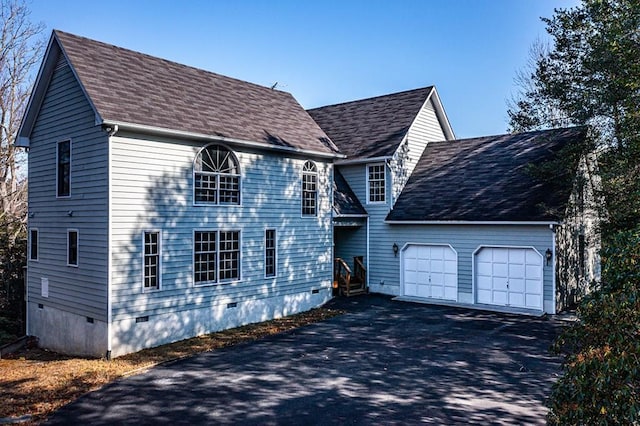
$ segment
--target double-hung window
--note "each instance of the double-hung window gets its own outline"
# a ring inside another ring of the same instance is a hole
[[[302,216],[317,216],[318,192],[317,194],[318,183],[318,175],[316,165],[308,160],[303,166],[302,181]]]
[[[234,281],[240,279],[241,262],[240,245],[240,231],[225,231],[203,230],[194,232],[194,280],[196,285],[217,283]]]
[[[276,229],[266,229],[265,232],[265,277],[272,277],[276,276],[277,255],[276,254]]]
[[[368,203],[383,203],[386,201],[385,194],[386,185],[385,178],[385,166],[383,162],[382,164],[377,164],[369,165],[367,170],[368,194]]]
[[[67,266],[78,266],[79,241],[79,235],[78,230],[72,229],[67,231]]]
[[[57,185],[57,197],[66,197],[70,196],[70,183],[71,161],[71,140],[65,140],[67,141],[58,142],[57,147],[57,177],[56,181]]]
[[[194,192],[194,203],[201,205],[240,205],[240,174],[239,163],[234,153],[224,146],[217,144],[211,144],[202,149],[196,157],[194,164],[194,178],[193,182]]]
[[[161,233],[157,231],[145,231],[143,234],[144,255],[143,253],[143,289],[146,291],[157,290],[160,288],[161,278]]]

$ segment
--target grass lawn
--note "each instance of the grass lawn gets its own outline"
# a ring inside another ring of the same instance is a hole
[[[270,335],[279,333],[339,315],[342,311],[324,308],[320,308],[283,318],[214,333],[130,354],[110,360],[70,357],[39,349],[26,349],[0,360],[0,424],[2,418],[31,416],[28,423],[37,424],[57,409],[90,391],[96,389],[121,377],[139,373],[160,363],[240,343],[254,340]]]

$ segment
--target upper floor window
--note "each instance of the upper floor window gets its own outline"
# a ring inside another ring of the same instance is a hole
[[[196,157],[194,165],[194,204],[233,205],[240,205],[240,174],[239,163],[234,153],[224,146],[216,144],[212,144],[207,146],[200,151]]]
[[[70,196],[70,181],[71,159],[71,143],[68,139],[67,141],[58,142],[57,147],[57,197],[66,197]]]
[[[308,160],[303,166],[302,181],[302,216],[317,216],[317,200],[318,196],[317,191],[317,185],[318,175],[316,165]]]
[[[385,165],[383,164],[368,165],[368,172],[367,176],[368,186],[368,202],[371,203],[386,202],[385,193],[386,186],[385,177]]]

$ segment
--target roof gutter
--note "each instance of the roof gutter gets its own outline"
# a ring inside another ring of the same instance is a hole
[[[370,216],[367,214],[337,214],[333,216],[335,217],[333,218],[365,218]]]
[[[380,157],[372,157],[361,159],[342,160],[338,160],[334,163],[337,165],[345,165],[370,163],[385,162],[394,158],[391,156],[384,156]],[[346,158],[346,156],[342,156],[341,158]]]
[[[547,226],[557,225],[560,223],[556,221],[471,221],[453,220],[449,221],[443,220],[409,220],[405,221],[399,220],[385,220],[384,223],[392,225],[524,225]]]
[[[308,155],[323,158],[346,158],[346,155],[335,153],[327,153],[309,150],[283,146],[276,146],[257,142],[238,139],[215,135],[210,135],[192,132],[168,129],[159,127],[107,120],[103,120],[102,125],[111,128],[116,128],[120,131],[130,131],[169,137],[173,137],[206,141],[217,141],[239,146],[263,149],[274,151],[285,152],[293,154]]]

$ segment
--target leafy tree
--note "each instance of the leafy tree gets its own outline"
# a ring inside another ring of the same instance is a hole
[[[603,213],[606,220],[602,226],[603,248],[602,252],[603,268],[602,283],[598,289],[584,299],[578,310],[579,321],[563,333],[556,342],[554,349],[565,356],[565,373],[555,386],[551,397],[549,421],[554,424],[633,424],[640,421],[640,2],[636,0],[583,0],[579,6],[568,9],[556,9],[553,17],[543,20],[552,39],[552,46],[545,50],[538,49],[530,74],[524,76],[524,84],[520,82],[521,92],[508,109],[511,130],[528,130],[566,125],[589,125],[597,148],[602,184],[602,197],[605,201]]]
[[[22,306],[14,306],[19,299],[17,292],[21,284],[22,266],[26,264],[24,242],[26,235],[26,177],[21,168],[23,161],[21,152],[15,147],[15,140],[29,96],[34,75],[34,67],[40,59],[40,54],[44,45],[40,36],[44,28],[43,24],[34,24],[30,22],[28,9],[22,2],[15,0],[0,0],[0,309],[1,321],[2,325],[14,324],[23,310]]]

